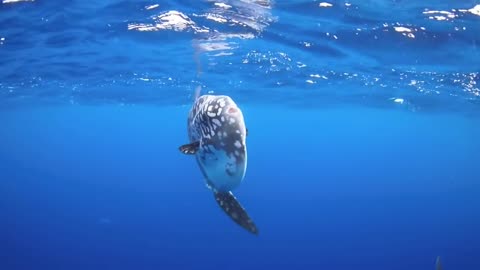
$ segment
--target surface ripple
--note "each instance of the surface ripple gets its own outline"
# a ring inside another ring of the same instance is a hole
[[[186,1],[96,1],[4,1],[0,8],[0,70],[0,104],[29,102],[118,103],[189,104],[194,87],[201,85],[206,92],[230,94],[251,102],[295,103],[316,107],[343,101],[378,106],[403,107],[414,111],[433,109],[478,110],[480,95],[479,83],[480,61],[480,6],[475,1],[447,2],[428,1],[409,3],[382,0],[321,2],[317,1],[268,1],[264,0]]]

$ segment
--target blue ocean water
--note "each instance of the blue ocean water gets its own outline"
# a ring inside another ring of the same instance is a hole
[[[2,0],[0,12],[0,269],[367,269],[432,270],[439,255],[444,269],[480,269],[480,85],[480,1],[409,1],[367,0],[327,1],[212,0],[193,1],[36,1]],[[187,142],[187,116],[198,88],[204,93],[230,95],[242,109],[248,130],[248,170],[243,184],[233,192],[259,227],[259,236],[251,235],[231,221],[216,204],[193,157],[182,155],[177,148]]]

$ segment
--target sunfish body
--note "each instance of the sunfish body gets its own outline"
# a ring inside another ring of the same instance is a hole
[[[257,228],[244,209],[233,195],[231,191],[240,185],[244,178],[247,166],[247,156],[246,141],[247,131],[242,112],[231,98],[227,96],[204,95],[197,98],[189,114],[188,121],[188,134],[190,143],[179,147],[180,151],[185,154],[195,155],[198,164],[205,178],[207,185],[213,192],[216,200],[218,204],[232,220],[250,232],[256,234],[258,233]]]

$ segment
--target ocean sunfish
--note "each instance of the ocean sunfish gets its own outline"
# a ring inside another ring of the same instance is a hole
[[[181,152],[188,155],[195,155],[208,187],[213,191],[215,199],[218,204],[230,218],[245,229],[254,234],[258,234],[258,229],[243,207],[237,200],[231,191],[240,185],[244,178],[247,166],[247,156],[246,141],[247,131],[242,112],[231,98],[227,96],[205,95],[196,98],[188,117],[188,134],[190,143],[178,147]]]

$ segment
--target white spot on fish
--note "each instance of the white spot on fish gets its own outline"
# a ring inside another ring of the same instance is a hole
[[[219,106],[223,108],[225,105],[225,101],[226,100],[222,99],[220,100],[219,101]]]
[[[236,146],[234,147],[241,148],[242,147],[242,143],[241,145],[240,141],[236,140],[234,144]]]
[[[207,115],[210,117],[215,117],[216,115],[216,114],[211,112],[207,112]]]
[[[218,108],[217,115],[217,116],[221,116],[220,115],[222,111],[222,108],[220,108],[219,110]]]
[[[222,122],[226,121],[225,120],[224,116],[222,116],[221,119]]]
[[[214,106],[210,105],[208,107],[208,111],[212,111],[213,107]]]
[[[213,123],[217,126],[221,126],[222,125],[220,121],[221,120],[219,120],[215,118],[215,119],[212,120]]]
[[[233,117],[229,119],[230,124],[232,124],[236,122],[235,117],[234,119]]]
[[[225,132],[223,132],[223,136],[226,137],[227,137],[227,133]]]
[[[235,156],[240,156],[240,154],[236,149],[234,152]]]
[[[234,131],[238,134],[242,133],[239,131],[241,130],[236,129],[238,130]]]

